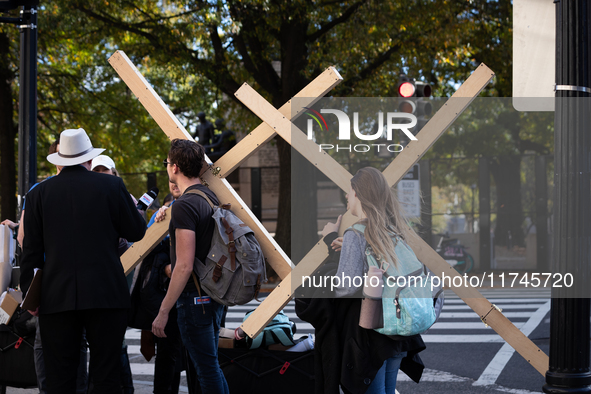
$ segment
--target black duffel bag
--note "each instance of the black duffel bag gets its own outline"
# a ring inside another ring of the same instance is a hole
[[[0,386],[4,386],[22,388],[32,388],[37,387],[37,380],[34,361],[34,352],[33,348],[35,337],[35,319],[26,311],[21,311],[20,307],[15,313],[12,318],[9,325],[0,324]]]
[[[250,350],[242,348],[218,348],[218,355],[219,363],[228,384],[230,393],[244,393],[246,387],[249,393],[266,394],[291,394],[314,393],[315,389],[314,370],[314,350],[303,352],[274,351],[261,348]],[[196,385],[195,394],[202,393],[193,371],[188,374],[188,385]]]

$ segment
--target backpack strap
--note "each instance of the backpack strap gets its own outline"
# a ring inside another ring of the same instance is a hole
[[[201,291],[200,286],[197,279],[195,274],[193,270],[192,273],[192,277],[194,281],[195,286],[196,286],[199,296],[200,300],[202,296],[201,294]],[[203,310],[203,314],[207,313],[205,311],[205,310],[203,302],[201,305]]]
[[[206,200],[212,209],[214,208],[214,204],[212,202],[208,197],[206,194],[199,190],[192,189],[188,191],[185,193],[190,194],[195,194],[200,196]]]
[[[233,230],[225,218],[221,217],[221,221],[225,229],[225,231],[228,236],[229,241],[228,246],[228,251],[230,255],[231,263],[231,267],[232,271],[235,271],[236,267],[236,252],[237,250],[235,246],[235,242],[233,232]]]
[[[286,333],[283,327],[276,327],[270,330],[271,334],[275,336],[280,342],[283,346],[293,346],[293,340],[289,338],[289,337]]]
[[[234,272],[236,268],[236,254],[237,250],[235,246],[235,242],[233,232],[233,230],[225,218],[222,217],[221,222],[224,227],[229,239],[228,248],[228,253],[230,254],[231,264],[231,268]],[[209,204],[212,209],[215,207],[211,201],[206,194],[199,190],[192,189],[186,192],[188,195],[189,193],[198,195],[205,199]],[[216,268],[220,267],[220,269],[217,276],[219,281],[221,274],[221,266],[219,264]],[[225,209],[230,209],[230,204],[225,204],[221,207]],[[217,280],[213,279],[217,282]]]

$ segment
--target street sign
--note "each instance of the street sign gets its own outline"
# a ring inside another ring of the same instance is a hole
[[[513,107],[519,111],[554,111],[555,62],[556,58],[555,49],[556,30],[555,5],[552,0],[513,0]]]
[[[420,206],[421,208],[420,199],[419,164],[415,164],[411,170],[399,182],[397,186],[398,194],[398,198],[405,215],[405,217],[410,218],[420,217],[421,215]]]

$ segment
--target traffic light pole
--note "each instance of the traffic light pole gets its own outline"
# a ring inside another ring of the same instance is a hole
[[[19,209],[22,204],[22,199],[32,185],[36,183],[37,173],[37,164],[36,160],[37,152],[36,144],[37,136],[37,37],[37,8],[33,6],[24,6],[21,12],[20,36],[20,73],[19,80],[20,88],[19,95],[18,162],[18,181]]]
[[[591,172],[591,135],[588,129],[590,125],[591,70],[590,33],[591,5],[585,0],[556,0],[556,77],[555,136],[554,219],[554,245],[552,267],[553,273],[572,274],[579,283],[584,283],[588,290],[591,262],[591,198],[590,194]],[[549,369],[546,374],[546,383],[543,388],[544,393],[591,393],[590,352],[590,297],[580,289],[563,288],[552,288]]]

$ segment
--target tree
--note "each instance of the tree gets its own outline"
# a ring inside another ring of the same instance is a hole
[[[164,2],[117,0],[99,4],[77,0],[60,0],[42,5],[40,23],[46,23],[40,30],[40,140],[44,143],[66,126],[84,125],[110,138],[96,136],[116,159],[124,152],[128,157],[122,165],[135,171],[154,170],[157,160],[145,158],[165,153],[165,139],[122,85],[114,82],[118,80],[105,59],[117,49],[125,50],[171,107],[188,126],[195,123],[200,108],[216,108],[220,115],[233,114],[232,122],[246,131],[261,121],[235,103],[219,100],[221,92],[229,99],[244,80],[250,83],[276,107],[283,104],[328,66],[335,65],[345,80],[331,95],[340,96],[393,96],[400,72],[431,82],[439,95],[449,94],[483,59],[499,73],[496,82],[485,94],[494,95],[503,89],[509,67],[501,70],[494,63],[496,53],[510,53],[506,40],[510,35],[510,0],[475,3],[444,0],[409,0],[402,2],[382,2],[367,0],[338,2],[293,0],[289,1],[184,1],[171,0]],[[290,254],[291,148],[280,138],[276,142],[280,158],[280,204],[276,240]],[[316,228],[308,228],[298,232],[308,238],[305,242],[316,242]],[[303,208],[302,214],[316,215],[312,205]],[[298,187],[307,187],[314,179],[303,179]],[[273,67],[280,63],[279,74]]]
[[[452,173],[458,183],[474,183],[477,179],[477,166],[466,166],[459,163],[460,169],[452,165],[453,157],[466,157],[470,158],[485,157],[490,158],[490,169],[496,188],[496,208],[497,216],[495,230],[495,244],[499,246],[525,246],[525,235],[523,230],[524,218],[522,202],[522,155],[527,153],[548,154],[552,152],[553,144],[553,112],[531,113],[521,113],[512,108],[512,98],[497,98],[488,97],[476,99],[457,122],[451,127],[450,131],[435,144],[428,157],[433,158],[448,157],[451,165],[442,168],[433,178],[434,185],[443,186],[442,181],[449,182],[449,178],[442,173]]]
[[[443,86],[452,73],[456,80],[462,80],[474,65],[463,35],[473,27],[480,15],[461,2],[416,0],[403,2],[350,1],[346,2],[276,1],[203,1],[185,2],[169,1],[163,4],[145,1],[114,1],[98,6],[91,3],[73,0],[62,2],[76,18],[88,17],[109,43],[141,58],[147,55],[154,63],[175,65],[186,72],[205,77],[230,98],[243,80],[251,83],[277,107],[286,102],[327,66],[336,65],[346,79],[332,95],[392,95],[399,74],[402,70],[424,76],[437,86]],[[281,168],[280,185],[281,194],[276,238],[281,246],[290,253],[290,201],[291,149],[283,140],[276,139]],[[281,62],[280,75],[274,71],[273,63]],[[310,239],[315,241],[315,228],[302,233],[311,234]]]

